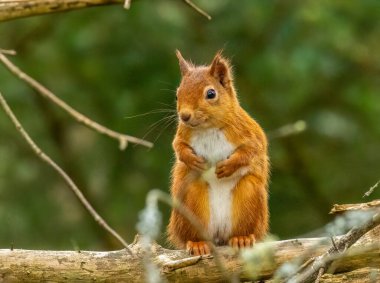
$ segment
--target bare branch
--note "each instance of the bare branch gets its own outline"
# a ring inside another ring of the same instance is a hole
[[[118,4],[123,3],[123,0],[42,0],[4,0],[0,2],[0,21],[5,21],[25,17],[44,14],[75,10],[83,8],[105,5]]]
[[[310,266],[303,272],[299,274],[292,278],[292,282],[311,282],[315,280],[318,276],[321,269],[327,270],[333,261],[342,256],[346,250],[352,246],[357,240],[369,231],[376,227],[380,224],[380,209],[377,209],[372,218],[361,226],[353,228],[346,234],[338,239],[333,246],[328,249],[325,253],[317,257]]]
[[[10,50],[0,49],[0,53],[2,53],[8,55],[16,55],[16,51],[14,50]]]
[[[76,10],[84,8],[117,4],[123,4],[124,8],[128,10],[131,4],[131,0],[42,0],[2,0],[0,3],[0,21],[7,21],[20,18],[53,13]],[[197,12],[206,17],[207,19],[211,20],[211,16],[192,2],[191,0],[182,0]]]
[[[151,147],[154,145],[152,143],[132,136],[122,134],[109,129],[102,125],[101,125],[74,109],[58,97],[45,87],[28,75],[22,71],[9,60],[4,54],[0,53],[0,61],[15,75],[22,80],[28,84],[39,93],[43,96],[48,99],[59,107],[63,109],[77,121],[94,130],[111,138],[115,139],[119,142],[119,146],[120,150],[124,150],[129,142],[142,145],[147,147]]]
[[[364,210],[374,209],[372,208],[380,207],[380,200],[376,200],[369,202],[365,203],[353,204],[334,204],[333,207],[329,213],[332,214],[336,214],[345,212],[349,211]]]
[[[8,105],[1,93],[0,94],[0,103],[3,109],[23,138],[28,144],[32,149],[38,157],[54,169],[65,181],[69,187],[74,193],[90,214],[100,226],[110,233],[113,236],[125,247],[127,251],[131,253],[131,251],[128,246],[128,245],[118,233],[110,227],[104,219],[98,214],[79,189],[74,182],[59,165],[56,164],[49,156],[44,153],[32,139],[24,129],[13,112]]]

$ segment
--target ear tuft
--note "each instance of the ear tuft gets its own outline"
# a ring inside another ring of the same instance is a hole
[[[223,87],[227,88],[231,86],[230,85],[233,79],[232,76],[231,68],[228,60],[223,57],[222,54],[222,50],[218,51],[213,60],[210,66],[210,74],[221,83]]]
[[[179,50],[177,48],[176,53],[176,55],[179,61],[180,71],[182,76],[184,76],[188,73],[190,69],[190,65],[183,57]]]

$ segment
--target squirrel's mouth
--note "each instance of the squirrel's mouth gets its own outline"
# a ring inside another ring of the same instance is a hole
[[[201,123],[200,122],[196,122],[190,123],[192,122],[189,122],[185,125],[189,125],[187,126],[194,128],[198,127]]]
[[[205,123],[198,121],[189,121],[187,122],[181,122],[186,126],[192,128],[199,128]]]
[[[194,121],[189,121],[185,124],[188,126],[192,128],[198,128],[207,127],[208,123],[208,119],[199,119],[198,121],[198,119]]]
[[[184,125],[190,128],[196,129],[197,128],[204,128],[209,126],[209,119],[206,117],[193,117],[187,121],[183,121],[181,118],[180,120]]]

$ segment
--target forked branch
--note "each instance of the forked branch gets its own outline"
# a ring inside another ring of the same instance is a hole
[[[0,104],[3,109],[23,138],[28,144],[39,158],[45,162],[55,170],[65,181],[87,210],[99,225],[107,231],[113,236],[125,247],[127,251],[131,253],[131,251],[128,245],[118,233],[110,227],[106,221],[99,215],[88,201],[74,182],[59,165],[54,162],[48,155],[44,153],[32,139],[24,129],[19,121],[9,106],[4,98],[0,92]]]

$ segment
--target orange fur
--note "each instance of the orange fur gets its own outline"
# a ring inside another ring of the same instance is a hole
[[[216,163],[215,175],[221,180],[232,175],[239,169],[243,167],[247,170],[237,182],[232,191],[232,200],[231,213],[232,217],[230,243],[236,244],[238,240],[247,243],[241,247],[252,245],[255,240],[261,240],[268,231],[268,192],[269,160],[267,154],[267,139],[260,125],[244,111],[239,104],[233,84],[230,64],[218,52],[210,66],[194,66],[183,59],[182,55],[177,51],[182,76],[182,80],[177,92],[177,109],[179,116],[185,114],[190,117],[189,121],[180,121],[177,130],[173,143],[176,156],[176,162],[172,171],[172,182],[171,191],[172,197],[178,199],[191,211],[197,216],[206,232],[210,218],[210,208],[208,196],[208,183],[202,179],[202,172],[207,169],[207,160],[196,154],[190,143],[191,138],[194,132],[200,129],[215,128],[221,130],[228,141],[235,149],[229,157]],[[169,241],[178,248],[185,248],[187,242],[198,242],[204,240],[183,216],[173,209],[168,227]],[[216,90],[217,95],[216,99],[205,99],[205,91],[210,87]]]
[[[208,198],[207,183],[196,177],[196,174],[191,174],[184,163],[180,163],[179,165],[174,167],[171,192],[173,197],[180,201],[185,206],[196,216],[202,225],[206,228],[209,220]],[[175,208],[172,212],[169,224],[169,241],[178,248],[185,248],[187,240],[198,241],[202,239],[196,229],[192,227],[188,220],[181,215]]]

